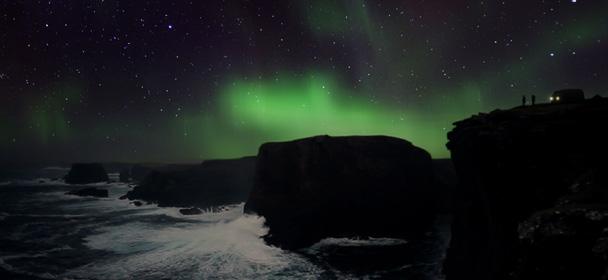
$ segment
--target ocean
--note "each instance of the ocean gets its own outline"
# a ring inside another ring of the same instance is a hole
[[[180,215],[178,208],[164,207],[148,204],[137,207],[131,201],[118,199],[133,186],[117,182],[89,184],[109,191],[109,198],[80,197],[64,193],[84,186],[68,185],[57,179],[40,178],[27,180],[7,180],[0,183],[0,279],[411,279],[441,279],[441,264],[449,237],[448,223],[438,220],[435,232],[430,232],[427,239],[414,241],[384,238],[361,239],[327,238],[309,248],[293,252],[266,245],[261,238],[267,231],[262,217],[242,214],[244,204],[226,205],[218,211],[189,216]]]

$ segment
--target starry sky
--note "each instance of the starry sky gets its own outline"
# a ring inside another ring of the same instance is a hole
[[[338,135],[360,135],[383,134],[404,138],[427,150],[436,158],[448,157],[446,135],[454,122],[479,112],[520,105],[522,95],[535,95],[544,102],[555,89],[582,88],[588,97],[607,93],[608,57],[608,0],[512,1],[414,0],[408,1],[330,0],[136,1],[88,0],[0,1],[0,162],[68,162],[72,161],[193,162],[213,158],[229,158],[256,154],[260,144],[269,141],[281,141],[321,134]]]

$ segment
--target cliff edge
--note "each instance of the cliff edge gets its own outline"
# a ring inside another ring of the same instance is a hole
[[[604,216],[608,214],[607,184],[601,170],[605,170],[608,153],[608,99],[596,97],[582,102],[567,104],[548,104],[493,111],[488,114],[480,114],[456,123],[448,138],[453,162],[460,181],[456,193],[452,237],[445,264],[445,272],[448,279],[606,279],[606,256],[601,244],[608,244],[603,238],[608,229]]]

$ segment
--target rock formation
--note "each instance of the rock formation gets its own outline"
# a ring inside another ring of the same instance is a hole
[[[264,238],[268,243],[288,249],[296,249],[311,245],[325,237],[389,237],[404,238],[424,233],[432,221],[436,210],[433,202],[433,168],[430,154],[402,139],[383,136],[338,137],[319,136],[287,142],[263,144],[259,149],[254,186],[244,210],[265,217],[269,232]]]
[[[163,171],[153,171],[137,186],[126,195],[131,200],[138,199],[150,202],[156,203],[160,206],[185,207],[193,207],[206,208],[216,206],[245,202],[252,186],[255,163],[255,157],[246,157],[239,159],[206,161],[199,165],[185,165],[168,168]]]
[[[522,252],[513,275],[518,279],[608,279],[608,168],[592,170],[584,175],[571,186],[569,193],[559,198],[554,207],[542,210],[535,213],[519,225],[518,229],[519,237],[522,242]]]
[[[84,184],[101,182],[105,182],[109,180],[109,178],[106,171],[102,165],[98,163],[76,163],[72,165],[71,169],[68,174],[64,178],[65,182],[71,184]]]
[[[193,208],[188,208],[180,209],[179,212],[183,215],[197,215],[202,213],[202,212],[199,208],[195,207],[191,207]]]
[[[608,134],[604,131],[608,124],[608,101],[600,97],[578,103],[540,105],[476,115],[466,120],[455,123],[456,127],[448,136],[452,159],[460,180],[456,196],[454,221],[452,227],[452,238],[445,265],[447,279],[495,280],[506,279],[608,279],[605,234],[608,230],[606,217],[608,205],[606,180],[597,176],[597,170],[605,170],[608,153]]]
[[[108,194],[108,190],[95,188],[96,187],[89,187],[91,188],[86,188],[67,192],[66,194],[70,195],[85,196],[100,197],[107,198],[109,193]]]

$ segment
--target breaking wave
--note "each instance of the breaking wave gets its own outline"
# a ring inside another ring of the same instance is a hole
[[[92,249],[114,252],[117,256],[101,262],[88,265],[67,273],[67,277],[88,277],[100,279],[134,278],[141,279],[169,278],[173,279],[214,278],[220,279],[231,278],[245,279],[260,278],[281,278],[281,274],[288,272],[289,278],[310,277],[319,276],[321,270],[297,254],[289,253],[277,248],[266,245],[260,238],[267,232],[263,218],[256,216],[237,214],[242,212],[242,204],[219,213],[206,213],[189,221],[161,226],[150,223],[138,222],[101,228],[98,233],[86,238],[85,245]],[[166,209],[168,215],[174,215],[172,209]],[[159,210],[154,210],[147,214],[156,215]],[[174,271],[180,271],[179,275],[175,275]]]

